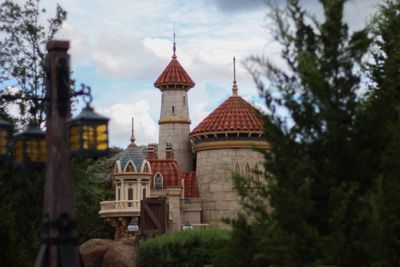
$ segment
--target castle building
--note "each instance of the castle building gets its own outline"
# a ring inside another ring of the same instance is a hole
[[[263,155],[253,148],[268,149],[269,145],[264,139],[262,128],[262,118],[256,109],[238,94],[234,58],[234,78],[231,96],[212,112],[190,132],[190,118],[188,106],[188,92],[195,84],[178,60],[176,54],[176,46],[174,41],[172,59],[153,85],[162,92],[161,109],[159,124],[159,145],[149,144],[146,152],[136,145],[133,130],[130,145],[120,155],[114,166],[115,201],[101,201],[100,216],[108,220],[115,229],[117,239],[126,235],[126,224],[140,214],[140,200],[149,197],[165,196],[168,200],[170,227],[172,231],[181,229],[182,225],[188,222],[194,226],[202,226],[206,225],[227,227],[221,219],[232,218],[239,210],[239,199],[232,181],[232,174],[237,173],[252,179],[260,180],[263,170]]]

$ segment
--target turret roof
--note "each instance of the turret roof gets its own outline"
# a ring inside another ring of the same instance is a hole
[[[222,132],[262,132],[262,119],[257,110],[250,104],[238,95],[232,95],[211,113],[197,126],[193,129],[190,135],[194,135],[203,133]]]
[[[175,54],[176,49],[175,42],[174,42],[172,59],[170,62],[155,82],[154,86],[161,89],[163,86],[174,85],[182,85],[187,88],[192,88],[195,84],[182,66],[177,59],[176,52]]]

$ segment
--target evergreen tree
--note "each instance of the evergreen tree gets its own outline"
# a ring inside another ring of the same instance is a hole
[[[400,3],[395,1],[386,1],[381,7],[379,15],[376,20],[374,31],[375,35],[373,54],[374,59],[370,69],[371,79],[374,83],[370,87],[370,94],[362,111],[367,125],[371,143],[377,148],[374,154],[377,168],[378,169],[375,189],[372,194],[371,200],[373,208],[373,217],[374,226],[370,231],[374,233],[372,245],[374,249],[374,261],[377,266],[400,266],[400,181],[399,177],[400,171],[400,158],[398,154],[400,150],[400,115],[399,111],[400,105],[400,52],[399,48],[400,38]]]
[[[246,232],[255,237],[254,248],[247,266],[319,266],[326,265],[349,266],[369,266],[371,259],[371,248],[368,243],[371,238],[369,232],[371,225],[368,219],[370,214],[369,193],[377,171],[375,166],[368,168],[372,152],[365,142],[371,139],[363,137],[359,115],[363,103],[360,99],[363,65],[370,43],[366,29],[351,33],[343,19],[344,0],[320,0],[324,13],[322,21],[317,20],[303,9],[297,0],[289,0],[285,8],[270,4],[270,16],[275,24],[275,38],[283,47],[282,57],[287,65],[283,68],[278,67],[262,56],[249,58],[248,66],[258,87],[263,94],[270,113],[265,116],[264,127],[265,138],[271,145],[271,150],[265,153],[265,181],[258,184],[238,176],[234,179],[245,210],[250,217]],[[238,228],[233,223],[234,231],[242,231],[247,226],[242,223]]]

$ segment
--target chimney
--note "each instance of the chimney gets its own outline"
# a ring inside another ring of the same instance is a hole
[[[174,151],[172,143],[166,143],[166,159],[174,159]]]
[[[154,143],[150,143],[149,145],[148,143],[147,152],[147,159],[157,159],[156,149],[156,145]]]

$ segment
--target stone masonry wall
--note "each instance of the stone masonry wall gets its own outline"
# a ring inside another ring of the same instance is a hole
[[[191,147],[189,139],[190,125],[189,123],[177,123],[171,122],[169,123],[164,123],[160,124],[159,133],[158,158],[165,159],[165,148],[167,142],[173,144],[174,150],[175,158],[184,172],[192,171],[193,167]],[[176,119],[180,120],[184,119],[189,120],[189,113],[187,97],[187,92],[183,90],[169,90],[162,92],[162,98],[160,120],[166,119],[167,120]]]
[[[239,209],[238,196],[233,186],[232,178],[232,174],[235,164],[239,163],[241,173],[244,174],[245,167],[248,162],[252,171],[256,163],[261,167],[264,159],[262,154],[247,148],[229,149],[217,149],[201,151],[197,152],[197,166],[196,170],[200,193],[200,196],[203,201],[203,210],[202,217],[203,223],[208,223],[212,226],[227,226],[220,220],[224,218],[233,218]]]

